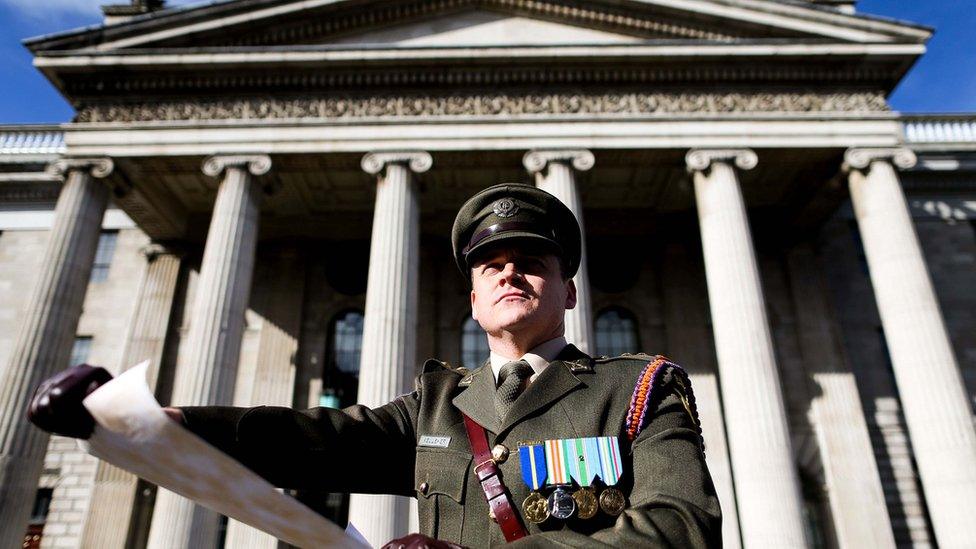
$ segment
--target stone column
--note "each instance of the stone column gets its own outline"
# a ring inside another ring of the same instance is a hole
[[[150,360],[150,378],[148,382],[151,389],[155,389],[167,334],[170,328],[171,314],[179,277],[181,260],[180,256],[155,242],[142,249],[147,261],[136,297],[128,335],[120,366],[120,372],[144,360]],[[97,466],[91,499],[82,534],[82,546],[109,549],[123,549],[126,545],[132,514],[136,499],[138,477],[101,460]]]
[[[697,402],[705,446],[706,461],[722,507],[723,519],[722,527],[723,545],[724,549],[740,549],[741,543],[733,479],[729,457],[718,377],[715,368],[715,359],[709,331],[708,310],[704,280],[700,264],[686,245],[672,243],[667,246],[661,270],[667,339],[667,354],[687,369]]]
[[[43,262],[30,296],[10,358],[0,373],[0,547],[19,547],[23,539],[43,464],[43,459],[49,436],[26,421],[24,415],[30,398],[40,382],[67,367],[99,239],[101,223],[109,198],[109,187],[94,179],[107,177],[113,169],[112,160],[105,158],[93,159],[61,159],[52,165],[50,171],[67,178],[57,201],[53,226],[50,232]]]
[[[586,171],[592,168],[595,161],[594,156],[589,150],[535,150],[527,153],[523,158],[523,165],[535,177],[537,187],[555,196],[571,210],[578,220],[582,234],[582,251],[579,270],[574,279],[577,290],[577,303],[575,308],[567,312],[565,318],[565,332],[567,341],[574,344],[584,352],[591,354],[595,352],[595,345],[588,273],[583,208],[581,197],[576,181],[576,172]]]
[[[254,179],[270,170],[271,160],[268,156],[217,156],[208,158],[203,165],[204,174],[214,177],[224,174],[218,191],[203,256],[188,337],[188,358],[182,363],[189,366],[177,369],[171,401],[173,405],[231,405],[244,324],[244,316],[250,290],[258,232],[259,208],[262,190]],[[168,549],[176,547],[213,547],[217,539],[218,514],[164,489],[158,491],[147,547],[151,549]]]
[[[833,525],[840,547],[894,548],[895,542],[860,397],[853,374],[845,361],[840,340],[836,333],[828,305],[829,299],[821,269],[813,250],[809,245],[801,245],[789,251],[787,259],[797,324],[798,337],[805,367],[814,382],[814,393],[810,405],[810,414],[817,439],[826,482]]]
[[[407,391],[416,368],[416,341],[419,273],[419,199],[413,174],[427,171],[432,165],[432,157],[426,152],[386,152],[367,154],[362,161],[362,167],[368,174],[378,175],[371,240],[358,396],[358,403],[372,407],[382,405]],[[350,498],[349,519],[373,546],[379,546],[394,538],[407,533],[409,508],[408,498],[355,494]]]
[[[248,406],[269,405],[290,407],[293,401],[295,382],[295,358],[298,351],[298,337],[301,324],[305,276],[304,266],[300,249],[287,248],[272,256],[262,255],[260,264],[268,260],[258,272],[249,313],[255,317],[258,331],[256,352],[242,358],[234,402],[235,406]],[[276,549],[279,543],[276,537],[233,519],[228,519],[225,547],[237,549]]]
[[[743,545],[747,547],[768,547],[789,548],[806,546],[800,489],[788,432],[788,424],[759,275],[744,202],[733,164],[741,169],[750,169],[757,164],[757,155],[749,150],[691,150],[686,157],[687,168],[693,174],[714,335]]]
[[[912,167],[917,159],[908,149],[850,149],[845,156],[845,167],[849,172],[850,191],[897,385],[934,532],[939,546],[945,548],[972,547],[976,522],[976,432],[973,427],[972,411],[907,206],[895,169]]]

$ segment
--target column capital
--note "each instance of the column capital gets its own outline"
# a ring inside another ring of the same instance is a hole
[[[364,171],[372,175],[380,174],[390,164],[405,164],[413,173],[422,173],[428,171],[432,166],[432,158],[429,153],[422,151],[386,151],[382,152],[372,152],[367,154],[362,158],[361,166]]]
[[[754,151],[750,149],[692,149],[687,153],[685,159],[687,168],[689,172],[704,171],[710,168],[713,163],[717,162],[734,163],[735,166],[743,170],[750,170],[756,166],[758,162],[758,157]]]
[[[908,148],[900,147],[895,148],[852,148],[845,151],[843,167],[844,171],[859,170],[864,170],[869,168],[873,161],[886,161],[892,164],[899,169],[908,169],[914,167],[917,161],[917,157],[915,153]]]
[[[227,168],[238,168],[247,171],[253,175],[258,176],[266,174],[271,169],[272,161],[268,155],[260,154],[255,155],[216,155],[208,157],[203,163],[202,168],[203,173],[211,177],[219,177]]]
[[[53,162],[48,166],[47,171],[50,174],[63,177],[70,171],[74,170],[85,171],[89,172],[92,177],[99,178],[104,178],[110,175],[114,169],[114,163],[111,158],[105,157],[97,157],[95,158],[61,158]]]
[[[549,163],[554,162],[566,162],[571,164],[573,168],[579,171],[586,171],[592,168],[595,163],[595,157],[591,151],[584,149],[554,149],[552,150],[532,150],[526,153],[523,158],[523,165],[529,172],[534,174],[540,172],[546,168]]]
[[[157,241],[152,241],[138,249],[150,264],[161,256],[168,255],[181,258],[185,255],[185,251],[180,247],[176,247],[170,243],[165,244]]]

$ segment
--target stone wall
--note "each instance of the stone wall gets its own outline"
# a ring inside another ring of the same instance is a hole
[[[945,220],[934,217],[920,218],[916,217],[915,222],[919,238],[947,326],[959,366],[972,403],[976,406],[976,220]]]
[[[93,337],[88,361],[116,372],[127,332],[128,319],[145,260],[139,250],[147,241],[145,235],[137,229],[119,230],[115,251],[107,280],[90,284],[77,334]],[[79,547],[83,516],[87,510],[96,461],[79,449],[73,440],[55,436],[50,439],[40,487],[54,489],[42,540],[42,547]],[[35,276],[43,258],[47,241],[47,230],[7,230],[0,235],[0,361],[7,363]]]
[[[120,362],[128,331],[128,326],[146,259],[140,250],[149,240],[139,229],[119,230],[115,249],[107,280],[90,284],[77,331],[79,335],[92,336],[92,343],[88,363],[105,367],[115,374],[121,370]],[[42,540],[42,548],[58,548],[79,547],[85,513],[87,513],[97,460],[79,449],[75,441],[55,436],[50,441],[44,466],[60,467]]]

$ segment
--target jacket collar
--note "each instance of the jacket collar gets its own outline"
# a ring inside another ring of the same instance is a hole
[[[459,382],[459,386],[465,389],[452,400],[455,406],[487,430],[497,434],[501,434],[541,409],[560,399],[577,387],[585,384],[575,374],[585,372],[591,372],[593,359],[572,345],[567,345],[548,366],[526,389],[519,397],[506,417],[499,421],[494,408],[495,380],[490,365],[486,364],[470,373]]]

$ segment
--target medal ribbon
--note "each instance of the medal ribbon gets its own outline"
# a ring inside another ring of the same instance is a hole
[[[613,486],[618,482],[623,471],[619,447],[619,440],[615,437],[598,437],[598,444],[601,467],[601,480],[608,486]]]
[[[596,437],[591,437],[584,438],[568,439],[563,441],[567,456],[569,456],[571,462],[570,475],[582,488],[592,485],[596,477],[600,472],[600,463],[599,454],[596,450]]]
[[[545,451],[543,445],[528,445],[519,447],[521,469],[524,482],[533,490],[537,490],[544,485],[548,474],[547,460]]]
[[[545,484],[555,485],[571,483],[575,481],[582,487],[590,487],[598,476],[608,487],[616,484],[623,472],[618,439],[614,437],[587,437],[583,438],[546,440],[542,445],[520,447],[521,465],[526,484],[535,489]],[[533,468],[542,469],[541,474],[537,472],[536,477],[532,477]]]
[[[545,447],[546,461],[549,474],[548,484],[567,484],[571,482],[571,477],[568,470],[564,449],[562,444],[562,440],[548,440],[544,442]]]

